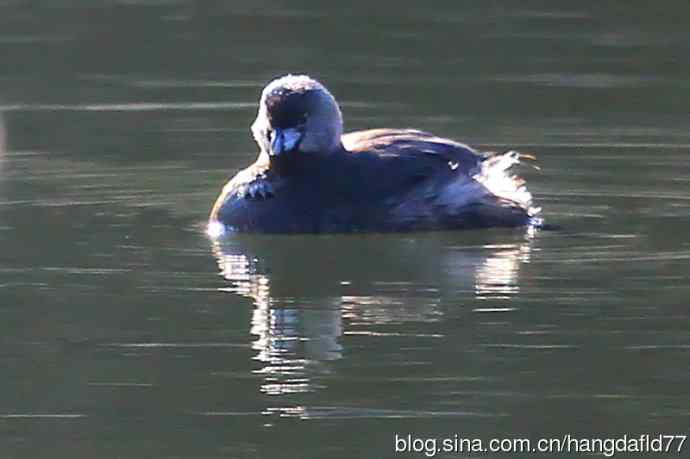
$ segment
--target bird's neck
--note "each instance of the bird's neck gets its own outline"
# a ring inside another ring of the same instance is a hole
[[[342,148],[339,148],[334,151],[330,152],[307,153],[299,151],[289,152],[279,156],[269,156],[270,166],[270,170],[276,175],[285,177],[290,176],[296,176],[314,173],[317,173],[329,164],[338,156],[342,153]]]

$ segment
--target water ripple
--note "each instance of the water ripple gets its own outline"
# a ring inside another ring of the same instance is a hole
[[[0,105],[0,111],[8,112],[25,111],[45,111],[49,112],[62,111],[100,111],[129,112],[160,111],[172,110],[176,111],[221,110],[229,110],[255,108],[256,102],[193,102],[161,103],[131,102],[129,103],[89,104],[24,104]]]

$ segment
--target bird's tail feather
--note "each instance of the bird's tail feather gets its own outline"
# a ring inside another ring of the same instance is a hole
[[[521,207],[532,219],[537,219],[541,209],[533,204],[532,195],[528,190],[523,179],[515,175],[511,170],[514,165],[518,164],[523,160],[537,160],[534,156],[517,152],[512,150],[502,154],[493,154],[483,160],[478,171],[472,178],[480,183],[494,196],[507,205]]]

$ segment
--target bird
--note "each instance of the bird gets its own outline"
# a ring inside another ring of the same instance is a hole
[[[337,100],[322,83],[306,75],[289,74],[270,81],[261,93],[257,116],[250,129],[259,148],[258,158],[253,164],[237,173],[223,188],[210,213],[208,231],[213,236],[234,232],[286,234],[307,233],[398,232],[527,226],[541,223],[540,208],[535,206],[523,180],[511,173],[510,168],[522,160],[535,158],[512,150],[501,154],[479,151],[459,142],[416,129],[377,128],[343,134],[343,118]]]

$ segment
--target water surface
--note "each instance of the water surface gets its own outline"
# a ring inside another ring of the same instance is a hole
[[[544,7],[540,2],[435,2],[433,6],[390,2],[325,5],[319,2],[61,1],[46,3],[0,1],[0,245],[0,363],[0,441],[5,458],[133,458],[394,457],[394,434],[424,437],[596,436],[649,433],[686,434],[690,415],[690,335],[687,302],[690,292],[690,136],[687,113],[690,100],[690,36],[681,18],[689,7],[607,6],[595,1]],[[386,235],[277,237],[241,236],[213,244],[203,233],[207,213],[223,182],[257,155],[249,132],[259,91],[269,78],[287,72],[307,71],[326,82],[342,103],[347,129],[390,126],[422,128],[490,150],[516,149],[538,155],[542,171],[522,170],[547,222],[563,226],[560,232],[504,230]]]

